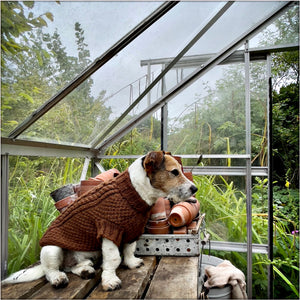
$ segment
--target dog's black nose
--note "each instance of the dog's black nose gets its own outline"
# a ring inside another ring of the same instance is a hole
[[[192,195],[193,195],[197,192],[198,188],[196,186],[192,185],[190,188]]]

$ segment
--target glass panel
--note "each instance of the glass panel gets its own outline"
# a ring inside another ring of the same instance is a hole
[[[27,139],[49,140],[61,143],[82,143],[90,146],[95,137],[101,137],[105,133],[105,138],[109,137],[105,131],[124,111],[128,107],[128,103],[138,94],[131,86],[136,86],[139,78],[148,78],[148,83],[152,76],[156,77],[161,69],[160,65],[151,66],[150,71],[140,67],[140,62],[146,58],[169,57],[174,57],[207,21],[207,17],[220,7],[220,2],[182,2],[175,7],[109,62],[90,79],[75,91],[61,103],[65,103],[66,107],[61,106],[51,110],[56,112],[47,114],[36,123],[35,127],[29,128],[21,137]],[[96,20],[103,22],[107,15],[111,19],[132,9],[135,3],[125,3],[120,6],[120,11],[109,6],[113,3],[105,3],[98,11],[92,6],[93,2],[83,2],[79,8],[83,15],[88,15],[91,22],[78,20],[81,26],[77,25],[77,45],[79,52],[77,58],[68,54],[69,62],[63,71],[56,67],[55,71],[57,76],[51,77],[55,84],[44,83],[21,95],[32,102],[32,93],[41,102],[53,95],[52,91],[62,87],[62,81],[68,82],[75,76],[70,76],[69,67],[76,66],[72,72],[77,75],[91,60],[99,54],[97,49],[107,49],[107,45],[113,44],[109,38],[102,43],[102,39],[95,39],[95,35],[94,28],[98,28]],[[243,3],[237,2],[230,9],[213,27],[187,54],[202,54],[219,51],[275,7],[281,4],[277,2],[251,3]],[[112,36],[121,36],[124,28],[122,25],[106,27],[101,23],[105,37],[109,37],[112,29]],[[190,73],[192,69],[180,71],[175,79],[168,79],[168,89]],[[43,45],[51,48],[54,38],[43,33],[39,39],[47,42]],[[135,108],[134,115],[143,110],[149,103],[149,98]],[[146,4],[145,16],[159,4]],[[71,12],[76,10],[77,4],[73,2],[74,8],[68,6],[69,2],[65,2],[60,10],[64,12],[64,8],[72,8]],[[60,126],[65,126],[65,119],[75,122],[66,130],[61,130]],[[151,93],[151,103],[159,96],[157,84],[156,90]],[[88,14],[94,9],[99,13],[99,17],[91,18]],[[59,48],[61,54],[66,55],[63,42]],[[74,110],[81,110],[82,118],[78,121],[79,116]],[[244,13],[255,9],[259,11],[254,14]],[[94,33],[92,39],[86,39],[90,32]],[[125,99],[120,91],[127,90]],[[129,26],[136,24],[138,20],[134,19]],[[87,109],[87,114],[83,118],[83,109]],[[94,55],[88,47],[87,43],[92,46]],[[50,133],[46,124],[53,126]],[[33,107],[30,106],[26,113],[33,111]],[[231,26],[232,20],[236,20],[234,28]],[[49,67],[54,58],[50,58],[48,63]],[[56,61],[55,66],[63,67]],[[64,40],[59,35],[58,42]],[[143,3],[139,3],[139,7],[143,8]],[[118,124],[114,131],[122,125]],[[72,134],[73,129],[79,131]],[[59,13],[57,21],[61,20]],[[99,117],[99,110],[103,111]],[[35,82],[31,77],[30,82]],[[91,116],[87,115],[92,110]],[[67,43],[68,47],[73,43]],[[53,118],[56,113],[54,123]],[[80,125],[76,125],[77,120]],[[108,10],[106,15],[103,13]]]
[[[98,2],[94,1],[66,2],[39,1],[26,4],[18,3],[13,4],[9,2],[1,3],[2,15],[2,46],[2,50],[8,48],[8,50],[2,52],[2,66],[1,70],[2,92],[2,135],[7,136],[12,130],[41,105],[77,76],[86,67],[159,6],[162,2]],[[33,135],[38,139],[53,139],[52,135],[47,137],[48,131],[39,126],[39,131],[43,131],[42,135],[32,133],[27,136],[31,139]],[[54,140],[59,141],[64,141],[57,136]],[[3,37],[9,36],[10,40],[6,41]],[[10,48],[13,40],[14,46]]]
[[[255,37],[251,42],[251,47],[256,47],[270,45],[284,45],[294,43],[299,44],[299,5],[294,5],[296,6],[292,7],[274,22],[270,25],[264,30]],[[288,28],[288,30],[285,29]]]
[[[250,86],[251,108],[251,138],[252,164],[256,166],[266,166],[268,158],[267,153],[267,131],[268,121],[267,108],[268,86],[267,69],[266,62],[252,62],[250,65]]]
[[[214,25],[195,45],[186,55],[195,55],[213,53],[217,53],[253,26],[276,8],[282,4],[279,2],[263,2],[265,1],[257,2],[241,2],[239,1],[234,3]]]
[[[148,152],[152,151],[156,151],[160,150],[161,135],[160,118],[160,113],[159,111],[148,117],[132,130],[122,138],[107,149],[105,155],[143,155]],[[115,160],[108,160],[102,159],[101,164],[106,168],[104,169],[112,168],[115,163]]]
[[[172,152],[180,154],[191,154],[195,153],[208,154],[245,154],[245,104],[244,67],[242,63],[228,66],[220,66],[216,67],[194,83],[173,99],[168,106],[169,112],[168,137],[168,149]]]
[[[55,107],[20,136],[24,139],[36,137],[43,140],[47,137],[56,142],[71,143],[81,143],[89,145],[99,137],[104,134],[106,129],[117,119],[144,88],[149,81],[160,72],[161,66],[153,67],[150,73],[146,67],[141,68],[140,63],[144,58],[155,57],[174,56],[185,40],[192,27],[197,27],[199,23],[199,17],[193,16],[188,23],[188,26],[183,26],[175,33],[173,29],[184,19],[188,19],[190,13],[196,5],[194,4],[182,11],[180,3],[129,45],[94,74],[90,80],[80,86],[61,102],[59,106]],[[151,92],[151,99],[145,97],[142,101],[110,134],[116,131],[120,126],[125,124],[130,118],[145,109],[150,102],[161,94],[159,83]],[[201,14],[203,18],[220,3],[205,3]],[[43,124],[53,124],[49,134]],[[62,131],[61,126],[67,127]],[[109,137],[105,133],[105,138]]]
[[[74,40],[75,35],[74,31],[76,22],[82,25],[84,31],[85,43],[88,45],[90,53],[90,59],[93,60],[103,53],[117,41],[145,18],[164,2],[126,2],[120,1],[116,2],[112,1],[70,1],[62,1],[58,4],[54,2],[46,1],[48,2],[36,2],[34,9],[37,14],[41,14],[48,10],[53,13],[54,19],[45,30],[45,33],[53,33],[57,28],[67,52],[73,55],[78,55],[77,50],[78,45]]]
[[[176,84],[185,78],[197,68],[204,64],[217,53],[219,53],[251,28],[277,7],[281,4],[278,2],[237,2],[229,8],[195,44],[184,56],[178,63],[183,67],[166,75],[166,92]],[[199,24],[199,26],[193,30],[189,37],[190,40],[199,32],[203,24]],[[210,13],[213,15],[220,6]]]
[[[214,176],[194,176],[194,181],[198,189],[196,196],[200,203],[200,208],[201,212],[205,213],[206,227],[207,231],[211,234],[211,240],[237,242],[247,242],[246,198],[244,186],[244,177]]]

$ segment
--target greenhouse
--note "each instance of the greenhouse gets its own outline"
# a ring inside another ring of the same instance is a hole
[[[58,213],[49,194],[63,185],[75,183],[113,168],[123,171],[136,159],[152,151],[164,150],[182,158],[184,172],[192,172],[201,213],[205,213],[205,225],[211,239],[204,249],[205,253],[229,260],[246,274],[248,298],[299,298],[299,169],[298,149],[299,48],[299,4],[294,1],[243,1],[217,2],[213,1],[127,2],[2,1],[1,115],[1,242],[1,272],[2,278],[39,260],[39,240]],[[281,147],[286,147],[286,153],[281,153],[282,161],[276,159]],[[281,103],[288,111],[285,117],[280,115]],[[279,134],[285,138],[279,147],[276,142]]]

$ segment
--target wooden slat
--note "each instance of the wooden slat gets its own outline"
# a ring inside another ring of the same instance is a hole
[[[33,294],[37,291],[47,283],[46,279],[43,276],[43,278],[30,282],[21,283],[15,284],[10,284],[1,286],[1,299],[23,299],[30,298],[32,294]]]
[[[143,257],[144,265],[141,267],[133,270],[127,269],[121,267],[117,270],[117,274],[122,282],[122,288],[114,291],[104,292],[100,283],[95,289],[89,296],[88,299],[140,299],[149,281],[151,275],[156,265],[156,257],[152,256],[150,257]]]
[[[42,287],[42,288],[32,295],[31,299],[80,299],[84,298],[95,285],[99,282],[101,275],[101,270],[97,270],[95,278],[87,280],[82,279],[77,275],[70,273],[66,273],[69,279],[69,283],[67,287],[58,289],[54,288],[48,283]]]
[[[198,268],[198,257],[163,257],[160,261],[157,269],[152,280],[148,291],[145,298],[146,299],[197,299]]]

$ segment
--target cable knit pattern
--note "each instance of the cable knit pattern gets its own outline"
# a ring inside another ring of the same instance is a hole
[[[40,241],[40,246],[55,245],[65,249],[76,251],[96,251],[101,249],[101,242],[102,238],[106,238],[112,241],[119,247],[122,243],[130,243],[136,240],[144,232],[144,228],[149,217],[151,207],[143,200],[132,186],[129,175],[128,169],[115,178],[107,182],[102,182],[97,186],[83,195],[63,212],[50,226]]]

